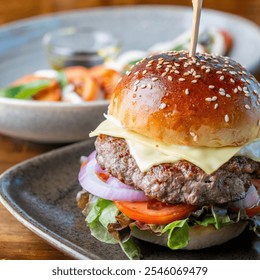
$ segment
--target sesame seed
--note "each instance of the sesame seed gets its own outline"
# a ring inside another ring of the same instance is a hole
[[[171,63],[167,61],[162,64],[166,65]]]
[[[139,73],[139,71],[137,71],[133,74],[136,75],[140,74]]]
[[[168,76],[168,80],[171,81],[173,80],[172,76]]]
[[[250,96],[249,93],[249,91],[244,91],[245,95],[246,96]]]
[[[144,76],[147,72],[147,70],[144,70],[142,73]]]
[[[210,69],[208,69],[204,72],[208,73],[212,70]]]
[[[136,80],[134,84],[135,85],[139,84],[140,82],[140,80]]]
[[[136,84],[134,87],[134,91],[137,91],[138,88]]]
[[[157,81],[159,79],[155,77],[151,79],[153,80],[151,81]]]
[[[127,71],[126,74],[128,77],[131,73],[131,71]]]
[[[245,93],[245,96],[248,97],[251,95],[249,93]]]
[[[219,105],[217,102],[214,106],[214,109],[217,109]]]
[[[200,77],[201,79],[201,75],[196,75],[195,78],[199,79]]]
[[[247,84],[249,84],[250,86],[251,83],[248,79],[246,80]]]
[[[224,118],[225,120],[225,122],[229,122],[229,117],[227,113]]]
[[[212,101],[216,101],[217,100],[217,96],[213,96],[211,99]]]
[[[232,91],[234,91],[234,93],[238,93],[238,89],[236,88]]]
[[[148,84],[148,86],[151,90],[152,88],[152,84]]]
[[[227,94],[226,93],[226,97],[231,98],[231,95]]]
[[[207,67],[204,65],[200,68],[203,70]]]
[[[189,72],[185,72],[183,75],[183,76],[187,76],[191,74]]]
[[[247,103],[245,106],[246,109],[250,110],[251,108]]]
[[[196,142],[198,140],[198,136],[196,134],[193,138],[194,141]]]
[[[177,67],[181,66],[179,65],[181,64],[175,63],[173,64]]]
[[[193,83],[197,83],[199,81],[195,80],[190,81]]]
[[[216,74],[222,74],[222,71],[217,71]]]
[[[170,70],[170,68],[168,66],[165,70],[165,72],[169,72]]]
[[[179,78],[179,81],[183,82],[184,80],[185,82],[185,78]]]
[[[234,71],[230,71],[228,72],[232,75],[236,75],[237,73]]]
[[[235,83],[235,80],[231,78],[230,81],[231,83]]]
[[[180,72],[178,70],[174,70],[174,73],[179,74]]]
[[[209,97],[205,98],[205,101],[211,102],[213,100]]]
[[[225,77],[224,76],[223,74],[220,78],[221,81],[223,81]]]
[[[211,89],[214,89],[216,87],[213,85],[209,85],[210,90]]]
[[[238,86],[238,90],[241,91],[242,91],[242,90],[241,86]]]
[[[243,87],[243,91],[247,91],[249,89],[247,87]]]
[[[162,68],[162,65],[157,65],[156,69],[158,69]]]
[[[166,76],[167,72],[163,72],[161,76],[163,77]]]
[[[159,109],[163,109],[166,108],[166,104],[165,103],[161,103],[159,107]]]
[[[189,89],[186,89],[185,92],[186,95],[189,95],[190,91],[189,93]]]
[[[196,134],[192,131],[190,131],[190,135],[193,137],[195,137]]]
[[[255,90],[252,91],[256,94],[257,94],[259,93]]]

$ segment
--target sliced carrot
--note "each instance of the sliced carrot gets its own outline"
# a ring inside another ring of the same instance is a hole
[[[75,88],[74,90],[86,101],[90,101],[96,99],[98,94],[98,85],[96,81],[92,78],[88,69],[84,67],[80,66],[75,66],[71,67],[64,68],[64,72],[69,83],[73,84]]]
[[[41,90],[33,96],[34,101],[35,100],[44,101],[60,101],[61,99],[61,90],[58,81],[54,79],[47,79],[51,81],[50,85],[48,85],[48,87]],[[16,86],[32,82],[32,81],[41,80],[46,80],[46,78],[39,77],[32,74],[30,74],[20,78],[12,83],[13,86]]]
[[[90,74],[97,82],[101,88],[104,92],[104,96],[106,99],[110,99],[114,90],[118,83],[118,82],[122,75],[117,71],[113,69],[107,68],[107,67],[103,65],[100,65],[90,68]]]

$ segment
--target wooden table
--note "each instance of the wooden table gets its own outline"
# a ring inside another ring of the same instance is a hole
[[[5,209],[0,202],[0,259],[69,259],[64,254],[58,251],[49,245],[21,224]],[[0,135],[0,173],[1,173],[15,164],[58,147],[54,145],[43,145],[31,143],[24,141],[3,136]]]
[[[69,259],[65,255],[50,246],[22,225],[0,204],[0,259]],[[14,139],[0,135],[0,174],[4,171],[15,164],[32,157],[57,148],[57,146],[35,144],[20,140]],[[250,9],[251,13],[250,18],[259,24],[259,9]],[[236,12],[241,15],[243,15],[243,11],[238,4]],[[258,1],[253,0],[250,7]],[[245,10],[245,16],[248,16],[248,10]],[[260,74],[256,77],[260,80]],[[223,5],[221,9],[225,10]],[[225,1],[226,3],[230,1]]]

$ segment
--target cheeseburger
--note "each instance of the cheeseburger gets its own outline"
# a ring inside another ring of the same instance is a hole
[[[86,221],[94,237],[106,243],[119,243],[129,258],[137,258],[139,253],[132,237],[167,246],[171,249],[200,249],[221,244],[239,235],[248,226],[257,232],[257,217],[260,213],[259,193],[260,165],[260,85],[256,80],[244,67],[227,57],[197,53],[193,58],[185,51],[180,52],[172,51],[145,58],[132,67],[118,84],[113,94],[105,120],[89,136],[97,136],[95,143],[95,151],[85,159],[80,171],[79,180],[83,188],[78,203],[85,208]]]

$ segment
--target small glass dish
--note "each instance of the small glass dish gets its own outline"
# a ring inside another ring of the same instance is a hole
[[[59,29],[45,34],[42,40],[48,59],[50,66],[55,69],[59,70],[65,67],[78,65],[88,67],[101,64],[105,61],[112,59],[119,53],[120,49],[119,41],[110,34],[102,31],[82,27],[78,28],[74,27],[69,27],[67,28]]]

